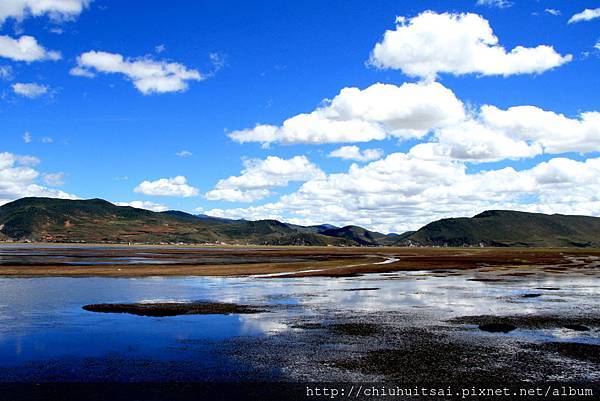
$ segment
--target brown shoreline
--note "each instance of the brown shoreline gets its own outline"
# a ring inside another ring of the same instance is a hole
[[[266,247],[253,246],[245,247],[128,246],[96,245],[43,244],[15,247],[5,244],[0,250],[16,250],[26,253],[22,261],[3,264],[0,256],[0,276],[26,277],[41,276],[101,276],[124,277],[157,276],[239,276],[276,274],[280,277],[297,277],[316,276],[333,277],[350,276],[367,273],[388,273],[396,271],[432,271],[441,274],[457,270],[469,270],[476,269],[480,272],[501,272],[507,275],[522,275],[537,271],[559,273],[576,269],[600,267],[600,249],[552,248],[369,248],[347,247]],[[154,259],[156,263],[89,265],[41,263],[27,263],[27,251],[41,260],[48,256],[62,256],[94,260],[100,258],[133,257],[141,251],[150,262]],[[165,257],[173,262],[168,264],[160,264],[160,260]],[[400,259],[390,263],[380,264],[391,258]]]

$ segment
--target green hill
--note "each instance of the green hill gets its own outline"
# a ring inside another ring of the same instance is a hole
[[[340,228],[329,229],[321,232],[321,234],[332,237],[343,238],[361,245],[370,246],[376,246],[381,245],[383,241],[387,238],[386,235],[376,232],[370,231],[360,227],[351,225]]]
[[[274,220],[252,221],[239,221],[193,215],[178,211],[156,212],[125,206],[117,206],[101,199],[81,200],[70,200],[46,198],[23,198],[0,207],[0,240],[8,239],[41,242],[134,243],[212,243],[219,242],[249,244],[306,245],[357,245],[356,243],[342,239],[335,239],[315,233],[305,233]]]
[[[387,235],[355,226],[337,228],[326,224],[307,227],[283,223],[275,220],[233,220],[194,215],[178,211],[156,212],[125,206],[117,206],[101,199],[81,200],[70,200],[46,198],[23,198],[0,207],[0,241],[13,240],[43,242],[131,243],[219,243],[268,245],[343,246],[493,246],[560,247],[600,247],[600,217],[552,215],[511,211],[487,211],[470,218],[456,218],[444,219],[430,223],[415,232]]]
[[[427,224],[416,232],[395,242],[396,245],[447,246],[516,246],[539,247],[600,247],[600,218],[584,216],[532,213],[512,211],[493,210],[481,213],[471,218],[454,218],[444,219]]]
[[[101,199],[81,200],[69,200],[45,198],[23,198],[0,207],[0,219],[1,231],[5,236],[18,240],[58,242],[211,242],[220,240],[220,236],[212,230],[214,223],[183,219],[177,216],[124,206],[117,206]]]

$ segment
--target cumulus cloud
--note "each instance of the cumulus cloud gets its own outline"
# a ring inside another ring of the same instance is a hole
[[[77,17],[91,2],[91,0],[2,0],[0,3],[0,26],[7,18],[13,18],[20,22],[29,16],[38,17],[43,15],[47,15],[52,19],[56,21],[68,20]]]
[[[0,57],[8,58],[15,61],[23,61],[28,63],[35,61],[51,60],[55,61],[61,58],[60,52],[48,50],[41,46],[34,37],[25,35],[17,39],[15,39],[5,35],[0,35]]]
[[[600,112],[583,112],[576,118],[570,118],[558,113],[544,110],[535,106],[518,106],[502,110],[494,106],[488,106],[481,107],[481,119],[490,127],[501,130],[516,138],[540,144],[546,153],[578,152],[584,153],[597,151],[600,147]]]
[[[474,120],[468,120],[454,126],[435,131],[435,141],[415,145],[410,151],[411,154],[423,159],[437,159],[460,160],[476,162],[526,158],[535,156],[543,152],[543,147],[536,143],[530,143],[524,140],[515,138],[499,129],[492,128]]]
[[[63,198],[75,199],[77,196],[62,191],[45,187],[35,183],[40,176],[40,174],[34,167],[39,163],[39,159],[31,156],[23,156],[3,151],[0,155],[0,205],[19,198],[33,196]]]
[[[566,158],[555,158],[537,165],[530,169],[518,171],[511,167],[475,173],[469,173],[464,163],[445,160],[424,160],[410,154],[394,153],[383,159],[362,166],[352,165],[346,173],[331,174],[305,182],[296,192],[283,196],[277,201],[258,206],[230,209],[211,209],[206,214],[222,217],[255,219],[262,218],[275,218],[299,224],[316,224],[326,222],[338,225],[357,224],[383,232],[399,232],[418,228],[434,219],[461,216],[471,216],[484,210],[501,208],[550,213],[571,213],[593,215],[600,215],[600,193],[596,190],[600,184],[600,157],[577,162]]]
[[[517,106],[503,110],[491,105],[483,105],[478,112],[458,124],[435,130],[431,142],[417,144],[410,150],[411,154],[424,159],[441,159],[483,162],[527,158],[542,154],[556,154],[569,152],[588,153],[597,151],[600,147],[600,112],[583,112],[576,118],[570,118],[558,113],[544,110],[534,106]]]
[[[251,159],[244,161],[244,169],[239,176],[233,176],[219,181],[213,190],[206,193],[205,197],[210,200],[223,200],[239,202],[250,202],[264,198],[271,194],[270,189],[277,187],[285,187],[292,181],[301,182],[324,176],[324,173],[304,156],[296,156],[289,159],[284,159],[274,156],[270,156],[265,159]]]
[[[357,146],[343,146],[337,149],[336,149],[329,153],[329,157],[340,158],[346,160],[352,160],[365,162],[380,159],[384,154],[383,149],[368,149],[362,150]]]
[[[133,82],[136,89],[145,95],[156,93],[181,92],[188,90],[188,81],[200,81],[205,77],[198,71],[187,67],[179,63],[154,60],[148,57],[129,59],[119,54],[100,51],[90,51],[80,55],[77,59],[77,66],[70,70],[71,75],[93,78],[98,73],[113,73],[122,74]]]
[[[160,204],[148,201],[133,201],[129,202],[114,202],[118,206],[128,206],[140,209],[144,209],[156,212],[162,212],[170,209],[166,205]]]
[[[411,18],[398,17],[396,29],[386,31],[382,41],[376,44],[371,54],[370,63],[379,68],[401,69],[406,75],[432,80],[440,73],[448,73],[456,75],[472,74],[505,76],[520,74],[540,73],[559,66],[572,60],[572,56],[558,54],[552,46],[542,45],[535,47],[517,46],[509,51],[500,45],[488,21],[479,15],[470,13],[464,14],[436,13],[429,10]]]
[[[583,11],[579,13],[573,15],[568,21],[569,24],[585,21],[589,21],[598,18],[600,18],[600,8],[595,8],[597,9],[586,9]]]
[[[481,162],[528,158],[543,154],[556,154],[568,152],[590,153],[600,149],[600,112],[594,111],[583,112],[579,116],[571,117],[529,105],[511,107],[503,110],[491,105],[485,105],[467,112],[462,102],[448,89],[436,82],[396,85],[376,84],[366,89],[347,88],[324,106],[308,114],[301,114],[287,119],[282,126],[259,126],[254,129],[235,131],[229,135],[232,139],[241,143],[255,141],[268,145],[273,142],[288,144],[299,143],[363,142],[393,137],[401,139],[410,138],[423,139],[427,133],[431,133],[429,141],[418,144],[410,150],[411,154],[423,159],[442,159]],[[364,161],[380,158],[373,151],[361,154],[358,146],[344,146],[332,152],[329,156]],[[344,129],[353,125],[367,127],[362,130],[351,131]]]
[[[29,132],[25,132],[22,137],[24,142],[27,144],[32,142],[32,136]]]
[[[48,86],[34,83],[16,83],[12,85],[13,92],[18,95],[29,98],[36,98],[48,93],[49,89]]]
[[[384,139],[388,137],[405,138],[420,138],[433,128],[453,123],[464,117],[464,107],[451,90],[436,82],[429,83],[406,83],[399,86],[377,83],[363,90],[356,88],[345,88],[335,97],[323,106],[308,114],[299,114],[284,121],[281,126],[259,125],[254,128],[236,131],[229,134],[230,138],[237,142],[259,142],[266,144],[277,142],[285,144],[306,143],[313,144],[355,142],[364,142]]]
[[[198,195],[199,193],[198,189],[187,184],[187,179],[183,176],[178,176],[171,178],[162,178],[155,181],[144,181],[134,188],[134,192],[152,196],[163,196],[186,197],[190,197]]]

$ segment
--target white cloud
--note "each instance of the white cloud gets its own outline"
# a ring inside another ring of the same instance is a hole
[[[546,153],[579,152],[584,153],[598,151],[600,147],[600,112],[582,112],[577,119],[567,117],[562,114],[544,110],[534,106],[523,106],[513,107],[503,110],[490,105],[481,107],[481,119],[487,125],[495,129],[499,129],[516,138],[540,144]]]
[[[557,9],[547,8],[546,7],[545,12],[554,16],[558,16],[562,14],[560,10]]]
[[[357,146],[343,146],[329,153],[329,157],[342,158],[340,159],[348,160],[363,161],[363,162],[376,160],[381,158],[384,154],[383,149],[368,149],[362,150]]]
[[[231,202],[239,202],[248,203],[263,199],[271,195],[271,191],[267,189],[256,189],[242,190],[235,188],[215,188],[204,195],[209,200],[223,200]]]
[[[491,105],[483,105],[478,112],[458,124],[435,130],[432,141],[415,145],[410,151],[411,154],[423,159],[440,159],[482,162],[527,158],[542,154],[556,154],[569,152],[588,153],[597,151],[600,147],[600,112],[584,112],[577,118],[569,118],[561,114],[544,110],[534,106],[518,106],[503,110]]]
[[[483,162],[527,158],[545,153],[554,154],[569,152],[589,153],[600,149],[600,112],[593,111],[585,112],[574,118],[533,106],[516,106],[503,110],[488,104],[467,113],[462,102],[448,89],[438,83],[405,84],[401,86],[376,84],[364,90],[347,88],[324,106],[308,114],[300,114],[285,121],[281,127],[269,126],[260,126],[254,129],[232,132],[229,137],[238,142],[258,141],[268,145],[273,142],[298,143],[363,142],[388,138],[422,138],[429,132],[433,133],[429,142],[421,143],[412,148],[410,153],[424,159],[441,159]],[[329,155],[361,161],[377,158],[375,153],[360,155],[357,146],[344,146]],[[350,126],[365,126],[363,130],[350,131],[343,129]]]
[[[7,58],[16,61],[21,61],[28,62],[47,60],[57,60],[61,58],[60,52],[48,50],[41,46],[33,36],[21,36],[18,40],[5,35],[0,35],[0,57]]]
[[[29,132],[25,132],[22,137],[23,141],[28,144],[32,142],[34,138],[33,137]],[[51,137],[46,136],[41,138],[38,140],[42,143],[47,144],[53,143],[53,138]]]
[[[188,89],[188,81],[199,81],[205,79],[198,70],[190,69],[179,63],[153,60],[147,57],[131,59],[126,59],[122,55],[100,51],[90,51],[80,55],[77,59],[77,66],[70,70],[71,75],[93,78],[96,73],[115,73],[122,74],[132,81],[137,90],[146,95],[154,93],[182,92]]]
[[[187,197],[197,196],[199,193],[198,189],[187,184],[187,179],[183,175],[171,178],[164,178],[153,181],[144,181],[137,186],[134,190],[134,192],[152,196],[164,196]]]
[[[600,41],[599,41],[595,44],[594,48],[598,50],[600,50]]]
[[[491,128],[475,120],[467,120],[460,124],[438,130],[435,134],[435,141],[416,145],[410,150],[411,154],[423,159],[440,159],[474,161],[496,161],[506,159],[516,159],[533,157],[543,152],[542,146],[536,143],[529,143],[524,140],[513,138],[501,130]]]
[[[0,153],[0,205],[22,197],[37,196],[75,199],[76,196],[65,192],[38,185],[34,182],[39,178],[40,173],[32,167],[39,163],[39,159],[31,156],[21,156],[6,152]]]
[[[13,18],[19,21],[23,21],[27,16],[39,17],[37,16],[47,15],[52,19],[56,21],[68,20],[77,17],[91,2],[91,0],[2,0],[0,3],[0,26],[7,18]]]
[[[484,6],[500,8],[507,8],[513,5],[513,2],[506,0],[477,0],[476,4],[480,6]]]
[[[34,166],[40,163],[39,159],[33,156],[25,156],[17,155],[7,152],[0,152],[0,168],[2,170],[15,165],[27,166],[29,167]]]
[[[274,156],[270,156],[265,159],[251,159],[244,161],[244,169],[240,176],[233,176],[219,181],[213,190],[206,193],[205,197],[210,200],[223,200],[241,202],[251,202],[269,196],[271,188],[287,186],[291,181],[301,182],[326,175],[321,170],[304,156],[296,156],[289,159],[284,159]]]
[[[455,96],[452,91],[435,82],[429,83],[405,83],[400,86],[377,83],[363,90],[356,88],[345,88],[335,97],[325,105],[308,114],[300,114],[285,120],[281,126],[259,125],[255,128],[236,131],[229,134],[230,138],[240,143],[251,142],[259,142],[266,144],[277,142],[285,144],[304,143],[317,144],[326,143],[365,142],[373,140],[381,140],[387,137],[408,138],[418,138],[424,136],[432,128],[453,123],[464,117],[464,106]]]
[[[72,68],[69,72],[70,75],[75,76],[90,78],[94,78],[96,76],[95,73],[91,72],[91,71],[81,67],[77,66]]]
[[[184,158],[190,157],[194,154],[193,153],[187,150],[183,150],[176,153],[176,156]]]
[[[346,173],[332,174],[306,182],[294,193],[282,196],[278,201],[246,208],[208,210],[207,214],[221,217],[254,219],[265,218],[274,218],[300,224],[332,223],[337,225],[356,224],[384,232],[400,232],[411,229],[416,229],[433,220],[446,217],[471,216],[487,209],[510,209],[551,213],[568,213],[592,215],[600,215],[600,157],[580,162],[564,158],[555,158],[527,170],[518,171],[510,167],[494,170],[469,173],[464,163],[444,160],[424,160],[414,156],[401,153],[393,153],[384,158],[361,167],[353,164]]]
[[[213,69],[212,73],[214,73],[222,69],[226,64],[226,60],[224,55],[217,53],[210,53],[209,55],[209,59],[212,65]]]
[[[16,83],[12,85],[14,93],[24,97],[31,98],[36,98],[48,93],[49,88],[47,86],[34,83]]]
[[[60,186],[64,185],[65,173],[61,172],[56,172],[58,173],[44,173],[42,176],[43,180],[47,185],[52,186]]]
[[[13,70],[11,66],[7,65],[2,65],[4,66],[0,66],[0,79],[8,81],[12,80],[14,77]]]
[[[476,14],[439,14],[430,11],[426,11],[413,18],[398,17],[396,29],[385,32],[383,40],[374,47],[369,62],[376,67],[398,69],[402,70],[405,74],[432,80],[440,73],[450,73],[455,75],[474,74],[507,76],[517,74],[541,73],[573,60],[571,55],[562,56],[550,46],[542,45],[532,48],[517,46],[509,52],[500,45],[487,20]]]
[[[148,201],[133,201],[129,202],[114,202],[118,206],[128,206],[140,209],[144,209],[156,212],[162,212],[170,209],[166,205],[160,204]]]
[[[575,23],[583,21],[589,21],[598,18],[600,18],[600,8],[595,8],[597,9],[586,9],[583,11],[579,13],[573,15],[568,21],[569,24]]]

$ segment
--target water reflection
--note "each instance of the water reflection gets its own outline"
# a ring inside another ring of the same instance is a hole
[[[121,357],[168,361],[188,360],[192,358],[203,367],[218,366],[223,370],[229,367],[218,352],[224,341],[243,336],[273,336],[291,329],[293,320],[299,318],[319,321],[334,313],[370,313],[393,312],[416,315],[426,324],[441,324],[453,317],[469,315],[558,314],[563,315],[593,313],[600,303],[600,283],[596,277],[583,274],[565,275],[542,275],[514,278],[501,281],[471,281],[474,273],[462,273],[458,275],[400,272],[349,278],[217,278],[206,277],[172,278],[160,277],[138,278],[0,278],[0,367],[16,367],[35,361],[98,358],[117,355]],[[276,305],[270,312],[250,315],[195,315],[158,318],[134,316],[122,314],[99,314],[82,310],[82,305],[93,303],[171,301],[193,301],[204,300],[256,305]],[[583,332],[561,329],[542,330],[517,330],[509,334],[540,340],[565,340],[600,343],[598,330]],[[540,293],[540,297],[526,298],[523,294]]]

